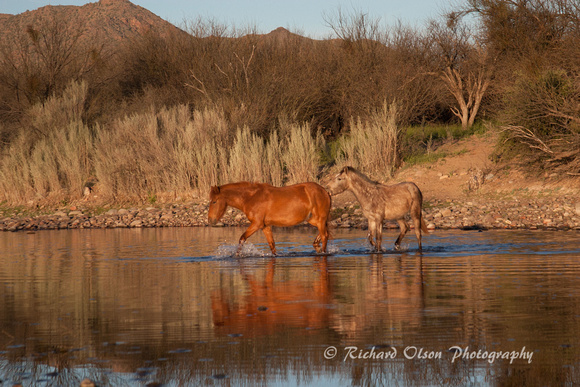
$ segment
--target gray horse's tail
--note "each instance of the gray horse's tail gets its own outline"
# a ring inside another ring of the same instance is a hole
[[[420,227],[422,232],[426,234],[429,234],[430,232],[424,219],[422,209],[423,196],[421,191],[418,186],[415,185],[417,192],[417,200],[418,208],[417,212],[420,219]]]
[[[428,234],[430,233],[429,228],[428,230],[427,225],[421,212],[421,229],[423,233]]]

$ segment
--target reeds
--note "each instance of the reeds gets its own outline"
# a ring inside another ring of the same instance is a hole
[[[52,99],[43,105],[32,108],[40,134],[32,137],[21,136],[11,144],[7,151],[0,155],[0,200],[13,204],[77,200],[82,197],[84,187],[88,181],[96,181],[95,190],[103,199],[143,201],[150,197],[173,193],[175,197],[186,195],[205,196],[210,186],[243,180],[262,182],[280,185],[304,181],[315,181],[319,166],[318,154],[324,142],[320,135],[312,137],[309,124],[281,123],[280,133],[274,129],[266,140],[245,126],[236,130],[233,137],[222,110],[208,109],[192,112],[188,106],[183,105],[127,116],[108,125],[95,125],[91,128],[82,122],[82,115],[77,108],[83,99],[84,84],[73,83],[62,97]],[[42,123],[40,114],[46,118]]]
[[[93,141],[91,131],[82,121],[82,107],[85,101],[87,90],[86,82],[73,83],[67,87],[62,96],[49,98],[44,104],[35,105],[29,110],[30,133],[22,133],[8,148],[6,152],[0,155],[0,200],[12,203],[21,203],[46,199],[58,199],[81,196],[83,184],[89,178],[91,170],[92,145]]]
[[[316,181],[318,172],[320,165],[319,150],[324,147],[325,142],[322,136],[318,132],[313,140],[311,133],[310,126],[306,124],[299,125],[286,123],[285,125],[290,126],[286,130],[288,134],[286,150],[282,154],[282,160],[287,169],[288,183],[293,184],[306,181]]]
[[[352,118],[350,122],[350,133],[340,139],[337,161],[337,167],[349,165],[358,168],[363,172],[375,176],[391,177],[400,160],[400,154],[401,131],[397,123],[398,108],[396,102],[389,105],[385,102],[382,108],[370,114],[367,120]]]

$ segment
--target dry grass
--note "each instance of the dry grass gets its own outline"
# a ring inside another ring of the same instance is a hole
[[[28,115],[35,130],[27,135],[21,134],[9,147],[7,152],[3,154],[0,160],[0,200],[15,203],[67,198],[77,198],[82,195],[83,185],[90,176],[92,149],[92,137],[90,129],[82,122],[82,107],[86,98],[87,88],[86,83],[71,83],[64,92],[62,97],[51,97],[43,104],[36,105],[31,108]]]
[[[377,176],[391,177],[399,162],[401,131],[397,124],[398,109],[396,103],[388,105],[384,103],[383,108],[372,113],[367,120],[357,119],[351,119],[350,133],[341,139],[337,161],[338,168],[348,165],[358,168],[365,173]]]
[[[320,165],[319,151],[324,145],[324,138],[319,134],[313,139],[311,135],[311,130],[308,124],[299,125],[286,123],[285,125],[290,126],[285,129],[288,133],[286,149],[282,154],[282,160],[287,169],[288,179],[287,184],[293,184],[306,181],[316,181]]]
[[[321,136],[311,138],[309,125],[288,123],[281,126],[281,137],[275,129],[266,140],[245,126],[238,130],[233,139],[222,109],[212,109],[193,112],[185,105],[133,114],[114,121],[108,125],[95,125],[91,128],[82,122],[82,97],[87,88],[84,84],[71,84],[70,89],[62,96],[33,107],[30,113],[47,133],[33,137],[21,136],[12,142],[7,152],[0,156],[0,200],[13,204],[66,201],[80,199],[87,181],[96,181],[96,190],[101,198],[122,201],[144,201],[157,196],[206,196],[209,186],[243,180],[265,182],[277,185],[315,179],[319,166],[318,152],[323,143]]]
[[[202,190],[221,181],[227,167],[226,150],[228,142],[228,132],[222,112],[209,110],[190,112],[187,106],[182,105],[173,108],[126,117],[113,123],[112,128],[98,128],[95,150],[95,172],[102,194],[115,197],[123,196],[144,198],[161,192],[170,192],[190,194],[195,193],[196,189]]]
[[[265,161],[268,168],[265,172],[266,174],[266,181],[275,186],[282,186],[284,179],[284,166],[282,159],[283,146],[278,135],[278,133],[275,129],[271,134],[265,149]]]

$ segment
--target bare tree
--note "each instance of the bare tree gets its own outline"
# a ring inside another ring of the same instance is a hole
[[[28,108],[64,90],[71,81],[80,81],[88,74],[104,63],[103,55],[103,45],[84,39],[83,21],[77,20],[64,21],[49,13],[25,25],[17,25],[13,31],[0,41],[0,118],[11,124],[7,125],[3,137],[10,138],[8,131],[15,131],[21,126],[28,126],[22,121]]]
[[[366,13],[354,10],[352,13],[346,13],[339,7],[335,14],[324,14],[323,18],[327,26],[331,28],[336,36],[340,39],[348,43],[369,41],[370,40],[379,42],[383,42],[383,36],[380,26],[380,19],[371,17]]]
[[[467,25],[460,20],[455,13],[449,13],[447,17],[447,23],[443,25],[433,20],[430,24],[430,32],[428,38],[431,43],[431,59],[428,65],[433,67],[432,74],[438,77],[444,84],[446,89],[453,97],[457,105],[450,108],[453,114],[459,118],[464,129],[470,128],[473,124],[480,108],[482,100],[492,80],[493,68],[492,61],[490,61],[485,47],[474,39]]]

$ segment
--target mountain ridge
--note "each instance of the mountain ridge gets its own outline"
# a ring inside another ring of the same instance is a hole
[[[144,8],[134,4],[128,0],[102,0],[80,6],[68,5],[49,5],[15,15],[7,14],[0,14],[0,35],[4,36],[6,40],[15,40],[19,34],[29,33],[31,28],[38,29],[43,27],[54,28],[63,28],[77,32],[82,31],[83,39],[89,42],[117,42],[144,34],[151,31],[163,35],[182,30],[172,24]],[[64,24],[58,27],[60,23]]]

